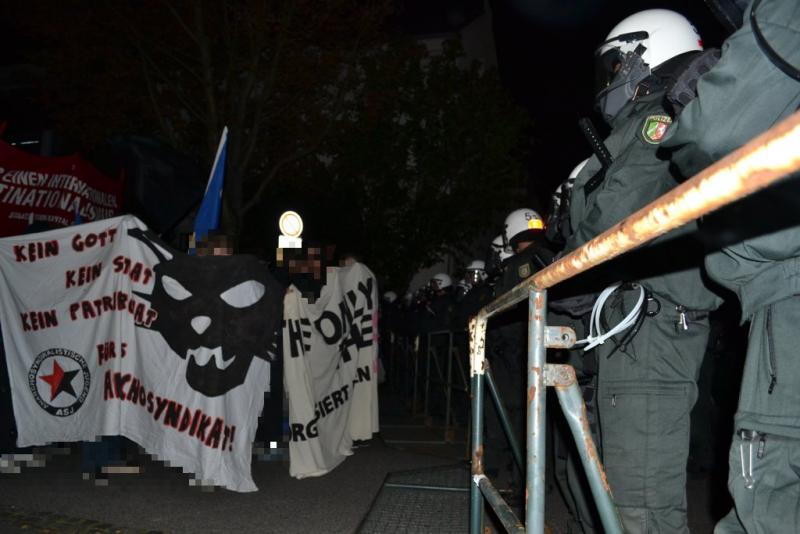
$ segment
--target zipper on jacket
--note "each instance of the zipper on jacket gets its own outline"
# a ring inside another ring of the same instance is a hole
[[[687,310],[685,306],[681,305],[677,305],[676,310],[679,314],[678,320],[676,324],[676,331],[680,332],[681,330],[686,331],[689,329],[687,318]]]
[[[768,394],[771,395],[777,382],[777,367],[772,328],[772,306],[768,306],[766,312],[766,331],[767,337],[769,358],[770,374],[770,383],[768,389]]]

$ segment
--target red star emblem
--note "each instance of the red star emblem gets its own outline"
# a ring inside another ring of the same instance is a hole
[[[78,372],[77,370],[65,372],[61,367],[56,360],[53,360],[53,369],[51,375],[43,375],[38,377],[49,384],[51,389],[51,394],[50,401],[52,401],[62,392],[66,392],[76,397],[74,390],[71,383],[73,379]]]

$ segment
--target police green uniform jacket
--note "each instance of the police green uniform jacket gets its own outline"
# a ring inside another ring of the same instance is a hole
[[[503,274],[499,283],[495,288],[495,297],[498,297],[507,292],[511,289],[551,263],[554,257],[553,253],[539,242],[534,242],[529,247],[505,260],[503,267]]]
[[[741,301],[743,320],[752,319],[748,352],[735,427],[800,438],[800,358],[796,349],[800,339],[800,228],[797,224],[800,189],[796,175],[788,182],[744,201],[707,218],[702,227],[722,241],[723,249],[706,257],[708,276],[735,292]],[[698,82],[698,97],[685,108],[663,145],[672,151],[672,161],[684,176],[689,177],[741,146],[796,110],[800,104],[800,83],[778,69],[757,46],[749,21],[749,9],[743,26],[724,43],[720,62]],[[800,3],[795,0],[763,0],[757,11],[758,23],[767,42],[790,64],[800,67]]]
[[[595,348],[600,363],[597,406],[602,437],[602,454],[607,476],[626,531],[634,533],[688,533],[685,490],[685,468],[689,443],[689,413],[697,395],[696,380],[708,335],[706,311],[716,308],[721,300],[704,286],[701,276],[702,249],[688,228],[668,235],[638,251],[627,254],[605,268],[610,272],[595,272],[592,279],[595,283],[605,276],[639,282],[655,295],[662,308],[655,316],[645,318],[640,330],[625,347],[615,351],[613,342]],[[585,191],[589,174],[599,166],[593,157],[576,179],[572,201],[573,233],[567,242],[567,250],[575,249],[673,188],[677,183],[671,175],[668,162],[656,157],[660,142],[672,122],[663,106],[664,88],[658,87],[625,106],[616,118],[606,144],[614,159],[601,184],[587,195]],[[632,306],[639,292],[618,293],[603,314],[611,325],[617,323]],[[704,313],[682,315],[677,306]],[[677,326],[681,318],[688,323],[686,330]],[[651,87],[661,80],[645,80]]]
[[[572,251],[678,185],[669,172],[669,163],[655,156],[662,137],[672,121],[663,106],[663,91],[657,91],[628,104],[615,119],[612,132],[605,142],[614,159],[601,185],[587,195],[586,184],[600,168],[599,162],[593,156],[576,178],[571,200],[570,215],[573,231],[564,250]],[[695,253],[697,244],[688,235],[695,227],[691,225],[662,237],[647,256],[660,265],[649,265],[643,272],[651,273],[666,269],[665,260],[675,261],[678,270],[639,280],[643,285],[663,299],[691,310],[714,310],[722,301],[702,283],[698,262],[703,258]]]
[[[466,330],[470,319],[474,316],[485,306],[493,300],[494,294],[492,287],[487,282],[481,282],[472,287],[457,304],[456,311],[455,330]]]
[[[429,313],[427,316],[427,332],[436,332],[453,330],[454,326],[454,321],[457,305],[453,291],[449,287],[440,294],[435,296],[430,302],[428,306]]]

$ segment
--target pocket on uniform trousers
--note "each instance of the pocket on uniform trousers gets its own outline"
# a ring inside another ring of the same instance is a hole
[[[683,384],[614,382],[607,381],[601,394],[600,420],[602,439],[603,460],[615,501],[621,506],[657,508],[684,506],[685,473],[689,444],[690,385]]]
[[[767,435],[762,443],[756,440],[753,444],[753,487],[747,490],[742,483],[734,495],[737,509],[751,504],[751,508],[747,511],[744,521],[749,532],[797,532],[800,527],[800,440]],[[749,459],[747,445],[745,442],[744,454]]]

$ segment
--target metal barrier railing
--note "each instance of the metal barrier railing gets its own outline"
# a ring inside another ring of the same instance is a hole
[[[387,439],[386,443],[406,445],[410,444],[441,445],[454,443],[458,426],[455,421],[454,393],[462,394],[466,400],[469,395],[469,381],[462,358],[466,359],[466,354],[458,350],[454,341],[456,336],[465,336],[465,331],[439,330],[415,336],[413,341],[406,340],[403,354],[406,367],[401,377],[398,373],[398,360],[395,354],[396,348],[393,343],[390,347],[391,366],[394,384],[403,384],[402,394],[410,394],[412,415],[416,416],[421,414],[424,418],[424,425],[399,425],[406,427],[435,427],[432,396],[436,395],[444,404],[443,408],[442,439],[431,440],[409,439]],[[419,341],[424,335],[425,343]],[[435,339],[445,343],[434,343]],[[413,366],[409,366],[409,360],[413,361]],[[398,425],[383,425],[389,427]]]
[[[431,393],[431,385],[441,386],[445,404],[444,415],[444,430],[443,443],[453,442],[453,391],[461,392],[465,395],[469,395],[469,385],[460,358],[461,354],[455,352],[454,335],[458,333],[451,330],[429,332],[427,342],[427,361],[426,390],[424,408],[424,415],[428,418],[431,414],[429,398]],[[453,382],[453,362],[461,369],[462,384],[458,385]],[[443,351],[439,351],[442,347],[432,343],[436,337],[444,337],[447,341]],[[441,352],[444,352],[446,360],[446,371],[442,369]],[[433,362],[438,380],[432,376],[431,362]]]
[[[800,170],[800,111],[777,125],[561,259],[522,282],[483,308],[470,322],[470,366],[472,397],[471,449],[473,483],[470,488],[470,534],[482,533],[484,497],[508,532],[544,533],[545,437],[545,395],[547,386],[555,387],[561,409],[565,414],[577,446],[604,529],[608,533],[622,533],[622,527],[602,465],[589,430],[585,407],[572,366],[546,364],[546,348],[569,348],[575,343],[575,332],[565,327],[546,326],[547,289],[609,260],[732,202],[762,189]],[[483,472],[483,416],[486,328],[489,317],[507,310],[526,299],[529,307],[528,352],[528,401],[526,447],[526,506],[524,527]]]

